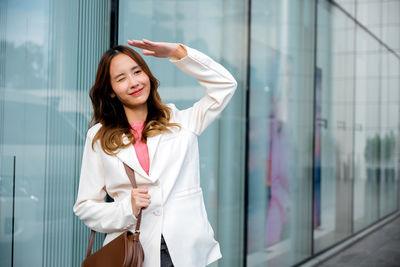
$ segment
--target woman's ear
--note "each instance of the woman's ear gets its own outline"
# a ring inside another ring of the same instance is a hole
[[[116,96],[114,92],[113,91],[110,95],[111,98],[114,98]]]

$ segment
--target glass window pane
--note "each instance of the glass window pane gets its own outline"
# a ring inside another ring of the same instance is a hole
[[[14,244],[13,262],[13,266],[80,266],[83,259],[88,238],[89,229],[79,222],[72,211],[79,175],[82,147],[88,127],[91,106],[88,94],[94,78],[99,57],[109,45],[109,1],[73,1],[67,0],[53,1],[41,0],[35,1],[18,0],[14,1],[1,1],[0,33],[2,38],[1,52],[0,125],[0,159],[16,156],[15,175],[15,198],[1,196],[1,205],[9,205],[14,199],[15,203],[14,230],[14,241],[7,235],[5,245]],[[2,214],[0,226],[10,225],[9,217]],[[0,266],[9,266],[3,264],[1,256]]]
[[[381,57],[382,62],[381,75],[381,95],[380,99],[381,113],[380,119],[381,127],[381,136],[380,153],[381,157],[380,166],[380,198],[379,203],[380,217],[382,218],[397,210],[397,197],[396,195],[398,183],[396,178],[397,156],[397,149],[398,147],[396,135],[399,129],[398,125],[400,112],[399,108],[400,104],[399,93],[399,87],[394,87],[399,78],[400,73],[396,63],[399,62],[395,55],[384,48]],[[394,75],[397,70],[398,76]]]
[[[314,213],[314,253],[318,252],[338,242],[351,234],[352,169],[353,125],[354,101],[354,45],[355,23],[350,19],[339,9],[326,1],[320,1],[318,7],[317,69],[316,78],[316,109],[315,142],[315,160]]]
[[[250,89],[249,146],[249,190],[248,215],[247,266],[289,266],[311,256],[311,223],[312,179],[313,85],[314,65],[313,61],[314,35],[313,31],[314,19],[314,5],[312,1],[252,1]]]
[[[321,1],[318,6],[318,24],[316,90],[315,153],[314,218],[314,252],[318,252],[338,242],[351,234],[352,168],[353,125],[354,87],[354,42],[355,24],[339,9],[326,1]]]

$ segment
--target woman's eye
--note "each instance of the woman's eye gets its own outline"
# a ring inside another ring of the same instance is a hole
[[[138,74],[141,73],[141,70],[138,70],[134,72],[134,74]]]
[[[126,78],[124,77],[116,81],[119,82],[120,82],[124,80]]]

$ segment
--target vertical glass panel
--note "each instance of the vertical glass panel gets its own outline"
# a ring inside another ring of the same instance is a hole
[[[386,216],[393,212],[397,209],[397,192],[398,179],[396,179],[396,171],[398,167],[398,155],[397,151],[399,146],[398,142],[399,116],[400,112],[399,108],[400,104],[399,99],[400,95],[399,90],[394,87],[399,80],[398,75],[393,75],[396,71],[399,72],[399,64],[395,64],[400,61],[395,55],[383,47],[381,63],[381,73],[380,77],[381,81],[381,135],[380,154],[381,158],[380,163],[381,167],[380,172],[381,179],[379,208],[381,218]]]
[[[203,52],[222,64],[231,72],[238,82],[238,88],[230,103],[219,119],[215,122],[199,137],[201,184],[203,191],[208,217],[215,232],[216,239],[220,242],[223,258],[214,265],[221,266],[241,266],[243,261],[243,243],[244,199],[245,113],[246,96],[245,92],[247,37],[246,33],[247,17],[247,1],[231,0],[200,0],[182,1],[176,0],[166,1],[160,0],[156,1],[120,0],[119,7],[119,44],[126,44],[126,39],[147,39],[156,41],[179,42]],[[184,74],[165,59],[159,59],[151,57],[144,57],[153,73],[161,83],[159,90],[164,103],[173,103],[180,109],[187,108],[203,96],[204,92],[195,79]]]
[[[319,1],[318,9],[316,85],[315,144],[315,161],[314,210],[313,222],[314,228],[314,252],[318,252],[336,243],[351,234],[352,202],[352,172],[353,133],[354,79],[354,44],[355,24],[339,9],[326,1]]]
[[[310,219],[312,215],[312,168],[313,104],[314,50],[314,24],[315,10],[314,1],[257,1],[252,1],[251,42],[249,138],[249,158],[248,165],[249,189],[247,242],[247,266],[290,266],[311,255],[311,226]]]
[[[382,137],[381,133],[382,121],[382,112],[381,99],[385,92],[381,86],[380,77],[381,55],[381,48],[376,40],[359,26],[356,26],[356,65],[355,82],[356,86],[355,109],[355,123],[356,129],[355,134],[354,159],[355,169],[353,215],[354,231],[358,231],[379,219],[379,208],[381,180],[381,145]]]
[[[90,104],[88,94],[100,55],[108,45],[109,1],[104,0],[93,2],[74,0],[49,1],[45,0],[32,1],[25,0],[1,1],[1,51],[0,126],[0,158],[16,156],[15,181],[14,252],[12,266],[80,266],[88,239],[88,229],[78,222],[72,211],[80,167],[82,145],[88,125]],[[1,213],[1,221],[10,219]]]
[[[15,199],[9,198],[9,203],[14,202],[14,232],[13,236],[14,250],[12,265],[16,266],[43,265],[42,259],[43,245],[44,187],[45,180],[46,126],[46,96],[48,63],[45,54],[48,49],[48,38],[46,34],[49,26],[48,21],[49,17],[44,11],[50,7],[48,1],[35,1],[35,2],[19,0],[20,1],[6,1],[5,14],[5,44],[2,48],[4,71],[0,80],[4,80],[4,86],[1,90],[3,98],[1,99],[3,110],[0,132],[1,138],[1,152],[3,157],[16,157],[15,182]]]
[[[14,172],[15,168],[15,158],[11,156],[0,156],[0,231],[0,266],[8,267],[12,265],[13,261],[12,248],[14,240],[13,241],[14,237],[13,233],[19,231],[21,225],[19,224],[16,225],[13,219],[13,215],[15,204],[15,200],[14,196],[15,190],[15,177]]]

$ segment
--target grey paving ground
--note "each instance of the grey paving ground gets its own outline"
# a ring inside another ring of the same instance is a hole
[[[400,217],[397,217],[395,220],[386,225],[369,235],[350,247],[331,258],[327,261],[317,266],[326,267],[341,266],[348,267],[400,267]]]

